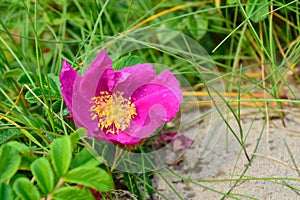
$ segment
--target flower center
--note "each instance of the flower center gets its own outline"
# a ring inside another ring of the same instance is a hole
[[[131,120],[137,115],[135,105],[131,102],[131,98],[128,99],[123,97],[123,92],[118,92],[111,94],[102,91],[99,96],[91,98],[94,101],[94,105],[90,108],[92,119],[93,120],[97,118],[98,122],[98,127],[105,131],[107,133],[118,134],[120,130],[123,131],[129,126]]]

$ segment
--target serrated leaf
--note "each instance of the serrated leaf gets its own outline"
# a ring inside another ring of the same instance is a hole
[[[54,92],[56,94],[60,94],[60,84],[58,76],[55,75],[51,73],[49,74],[48,75],[49,84],[51,88]]]
[[[10,185],[9,185],[4,182],[0,182],[0,199],[3,200],[1,199],[6,200],[14,200],[14,196],[11,188]]]
[[[256,23],[262,21],[267,18],[268,15],[266,14],[270,11],[269,10],[268,0],[248,0],[247,3],[246,8],[246,12],[248,16],[252,16],[249,18]]]
[[[75,168],[80,166],[83,167],[88,167],[92,168],[97,166],[102,163],[100,159],[96,159],[96,155],[92,155],[92,154],[87,148],[83,148],[74,159],[71,165],[71,168]]]
[[[62,100],[59,100],[55,101],[52,105],[52,110],[55,114],[56,113],[60,112],[61,108],[61,106]]]
[[[35,97],[39,97],[37,98],[41,99],[43,98],[43,94],[41,88],[37,87],[35,88],[33,88],[32,91],[27,91],[25,95],[25,99],[30,103],[36,103],[40,101]],[[54,93],[49,90],[49,89],[45,87],[44,89],[44,93],[46,97],[47,96],[50,94],[53,100],[55,99],[59,99],[60,97],[59,95],[53,94]]]
[[[37,127],[41,130],[46,129],[45,124],[42,122],[46,119],[44,117],[38,114],[32,114],[32,115],[27,117],[28,121],[29,120],[33,127]]]
[[[21,161],[21,156],[17,150],[17,149],[6,144],[5,144],[0,147],[0,180],[8,181],[17,171],[20,165]]]
[[[16,69],[12,69],[7,71],[3,73],[2,77],[5,79],[13,77],[20,76],[23,72],[21,69],[17,68]]]
[[[30,72],[28,72],[28,75],[27,77],[27,75],[24,73],[19,76],[17,82],[21,85],[25,84],[30,85],[31,83],[31,81],[29,79],[28,76],[30,77],[32,81],[33,80],[34,82],[34,77],[32,73]]]
[[[4,130],[4,131],[0,133],[0,145],[15,137],[17,137],[23,135],[23,133],[18,129],[7,129],[9,130]]]
[[[124,68],[138,64],[144,63],[142,62],[144,61],[140,58],[136,56],[132,56],[128,55],[130,56],[125,56],[119,59],[113,63],[112,67],[116,70],[120,70]]]
[[[14,182],[13,189],[19,198],[23,200],[38,200],[40,199],[40,195],[37,189],[30,181],[30,180],[24,177],[20,177],[22,178],[19,178]]]
[[[62,177],[67,171],[70,165],[70,164],[72,157],[72,146],[70,140],[68,136],[63,136],[65,137],[54,140],[51,144],[50,149],[51,147],[51,152],[50,154],[54,170],[59,177]]]
[[[51,193],[54,187],[54,176],[53,171],[48,160],[46,158],[42,157],[32,163],[30,168],[37,181],[38,184],[42,191],[47,194]]]
[[[54,200],[83,200],[81,199],[88,200],[95,200],[95,199],[91,193],[88,189],[84,189],[77,187],[64,187],[55,191],[53,197]]]
[[[6,144],[17,149],[20,154],[22,159],[21,158],[21,163],[19,167],[19,169],[23,170],[27,170],[31,169],[29,167],[33,161],[37,159],[37,156],[30,151],[29,147],[22,143],[16,141],[12,141]]]
[[[65,179],[66,182],[81,184],[88,187],[91,187],[101,192],[105,192],[110,190],[114,188],[114,185],[113,180],[110,174],[104,170],[100,168],[79,167],[76,168],[71,170],[70,170],[66,176]]]
[[[36,103],[40,101],[34,96],[40,97],[39,98],[41,99],[43,95],[42,92],[43,91],[39,88],[33,88],[32,91],[27,91],[25,95],[25,99],[30,103]]]
[[[208,20],[206,16],[207,15],[202,14],[200,15],[192,15],[188,17],[188,27],[191,34],[196,40],[200,40],[206,33],[208,28]]]

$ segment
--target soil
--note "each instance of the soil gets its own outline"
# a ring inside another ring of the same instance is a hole
[[[175,158],[174,148],[169,148],[166,154],[167,157],[173,159],[173,164],[168,165],[170,169],[181,177],[177,177],[166,168],[162,169],[166,181],[156,174],[154,180],[154,186],[161,195],[155,194],[154,199],[162,199],[161,194],[168,199],[193,199],[197,200],[202,199],[233,199],[300,199],[300,125],[300,118],[299,109],[290,108],[285,110],[284,127],[278,113],[272,112],[269,113],[270,120],[267,124],[263,114],[264,110],[260,110],[255,108],[248,108],[241,111],[241,124],[246,151],[252,160],[250,165],[241,146],[233,135],[232,129],[240,139],[240,130],[238,124],[232,114],[228,114],[228,122],[232,128],[231,131],[226,125],[223,120],[217,121],[215,117],[205,119],[199,123],[183,130],[187,135],[194,135],[195,127],[198,126],[196,137],[192,146],[185,151],[179,158]],[[208,134],[213,136],[214,143],[208,142],[207,137]],[[233,187],[229,197],[224,198],[225,194]],[[242,176],[241,181],[235,181]],[[193,112],[189,112],[188,115],[193,115]],[[215,132],[212,127],[216,129]]]

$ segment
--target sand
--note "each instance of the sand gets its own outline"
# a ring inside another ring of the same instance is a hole
[[[193,145],[179,158],[173,148],[168,149],[166,156],[173,159],[173,164],[168,167],[181,177],[176,177],[166,168],[161,170],[168,183],[156,173],[154,180],[154,187],[163,195],[168,199],[220,199],[236,184],[226,199],[300,199],[300,172],[294,168],[300,166],[300,115],[297,109],[289,108],[285,113],[285,119],[286,127],[284,127],[278,114],[274,112],[269,113],[271,120],[267,124],[262,110],[251,108],[249,109],[243,109],[241,113],[241,126],[243,131],[245,146],[249,156],[253,157],[250,167],[248,161],[240,145],[230,129],[228,129],[222,120],[217,121],[217,117],[207,118],[196,124],[183,130],[188,136],[193,134],[197,131]],[[234,132],[240,137],[239,127],[233,116],[229,114],[227,119]],[[203,142],[207,138],[207,134],[214,135],[212,138],[216,142]],[[160,195],[155,194],[153,199],[163,199]],[[242,176],[242,180],[238,182],[236,180]],[[202,147],[208,143],[206,150]],[[212,127],[217,131],[211,131]],[[190,113],[187,115],[194,115]]]

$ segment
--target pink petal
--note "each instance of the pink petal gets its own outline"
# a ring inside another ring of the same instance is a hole
[[[94,137],[98,139],[99,140],[105,140],[114,144],[126,145],[127,146],[135,145],[139,143],[140,143],[143,138],[134,137],[122,131],[121,130],[119,134],[114,134],[108,133],[110,134],[106,134],[102,131],[100,130],[97,132],[93,132],[89,131],[87,135],[90,137]]]
[[[127,134],[123,132],[118,133],[120,134],[109,134],[105,135],[105,138],[111,142],[115,144],[119,144],[127,146],[137,145],[136,144],[140,143],[143,138],[137,138]]]
[[[105,50],[102,50],[96,57],[91,64],[88,70],[87,71],[87,72],[93,69],[103,70],[101,69],[105,66],[111,65],[112,64],[112,60],[110,58],[107,54]]]
[[[157,76],[151,64],[141,64],[123,69],[119,71],[114,71],[111,66],[112,62],[105,51],[101,51],[91,65],[83,77],[78,76],[77,72],[73,73],[69,65],[64,61],[65,70],[62,71],[61,77],[63,96],[73,116],[74,121],[77,127],[85,127],[88,132],[88,136],[94,137],[98,139],[104,139],[113,143],[130,146],[138,144],[143,139],[154,133],[157,128],[174,117],[179,109],[179,106],[182,101],[182,94],[179,84],[174,75],[166,71]],[[137,115],[132,121],[130,125],[126,130],[122,131],[118,134],[105,134],[98,126],[97,120],[92,120],[90,109],[93,104],[92,98],[99,95],[100,91],[105,91],[111,93],[119,91],[124,93],[124,97],[131,97],[136,107]],[[63,78],[65,71],[70,71],[72,76],[68,79]],[[72,85],[72,89],[65,89],[65,85]]]
[[[69,65],[65,59],[63,61],[63,65],[62,70],[59,77],[61,85],[60,87],[62,92],[62,96],[65,102],[67,107],[71,113],[72,115],[72,97],[73,93],[74,83],[77,78],[81,78],[81,76]]]
[[[90,109],[94,103],[92,100],[92,98],[99,95],[100,91],[104,91],[111,92],[115,82],[114,78],[115,76],[117,81],[119,74],[114,72],[111,66],[112,61],[106,53],[105,51],[101,51],[92,63],[90,67],[86,72],[81,80],[77,82],[74,87],[73,102],[73,115],[74,121],[77,127],[85,127],[90,135],[92,135],[99,132],[98,124],[97,120],[92,120]]]
[[[145,120],[149,119],[149,113],[152,109],[152,112],[155,111],[158,118],[152,118],[155,120],[162,121],[162,123],[169,121],[175,116],[179,109],[179,106],[182,101],[182,93],[178,82],[174,76],[169,71],[165,71],[157,76],[154,80],[147,84],[139,88],[133,93],[132,98],[137,110],[137,116],[133,121],[139,125],[145,125]]]
[[[90,109],[93,105],[93,101],[89,98],[87,99],[82,93],[79,89],[81,85],[81,81],[77,81],[79,82],[75,82],[74,89],[77,92],[74,92],[73,97],[73,106],[72,104],[73,109],[73,113],[72,113],[74,121],[77,127],[82,127],[86,128],[88,132],[92,133],[98,131],[98,124],[97,120],[92,120]]]
[[[137,89],[134,92],[132,96],[132,100],[136,107],[137,116],[131,121],[130,127],[125,130],[127,134],[133,137],[138,138],[145,138],[149,136],[155,132],[158,128],[166,122],[171,120],[175,116],[179,109],[180,104],[182,100],[182,93],[178,82],[173,74],[169,71],[165,71],[153,79],[153,80]]]
[[[92,100],[92,98],[99,95],[101,91],[111,91],[113,86],[115,83],[114,77],[118,75],[114,71],[111,66],[112,61],[108,56],[105,51],[101,51],[92,63],[90,67],[86,72],[81,80],[76,81],[74,85],[73,102],[73,118],[75,123],[77,127],[85,127],[90,135],[99,132],[98,124],[97,120],[92,120],[90,109],[94,103]]]
[[[102,50],[97,56],[89,68],[84,75],[83,79],[81,82],[79,89],[86,99],[90,99],[96,95],[101,91],[112,91],[113,88],[115,84],[115,80],[114,79],[115,73],[111,66],[112,62],[112,61],[106,53],[106,51]]]
[[[145,64],[140,64],[126,68],[123,69],[118,71],[122,74],[122,78],[120,78],[114,89],[116,91],[120,91],[124,92],[124,97],[130,97],[136,89],[149,82],[155,78],[156,74],[154,70],[152,65],[148,63],[143,63]]]
[[[160,74],[157,76],[153,82],[161,84],[167,87],[176,95],[177,99],[179,101],[179,105],[181,103],[183,99],[183,95],[181,90],[180,85],[178,81],[174,75],[169,71],[165,70],[167,71],[164,71]]]

